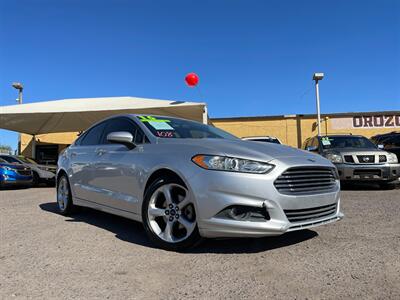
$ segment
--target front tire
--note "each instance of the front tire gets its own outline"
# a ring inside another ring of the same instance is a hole
[[[199,243],[201,240],[197,225],[197,219],[192,195],[181,180],[174,178],[159,178],[152,183],[150,187],[146,191],[142,208],[142,217],[144,226],[149,239],[161,248],[168,250],[179,251],[192,247]]]
[[[59,213],[63,215],[68,215],[73,211],[74,207],[72,200],[71,190],[67,176],[63,173],[58,180],[57,187],[57,205]]]

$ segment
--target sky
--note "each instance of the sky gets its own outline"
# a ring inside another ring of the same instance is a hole
[[[315,93],[312,78],[313,72],[325,72],[325,78],[320,83],[321,113],[365,111],[400,110],[400,1],[376,0],[329,1],[301,0],[278,1],[266,0],[187,1],[59,0],[0,0],[0,106],[16,104],[17,91],[10,86],[13,81],[24,83],[24,103],[71,98],[125,96],[206,102],[210,117],[252,116],[315,113]],[[16,149],[17,135],[13,132],[0,130],[0,144],[7,144]],[[196,88],[188,88],[183,81],[188,72],[196,72],[201,80]]]

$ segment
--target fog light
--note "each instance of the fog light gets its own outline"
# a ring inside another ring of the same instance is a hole
[[[226,208],[219,212],[215,217],[240,221],[244,221],[261,222],[266,220],[270,220],[270,217],[267,211],[264,207],[257,207],[238,205],[234,205]]]

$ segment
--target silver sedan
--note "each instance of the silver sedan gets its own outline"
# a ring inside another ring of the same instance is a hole
[[[121,115],[104,120],[94,125],[83,134],[59,156],[57,178],[57,201],[59,210],[63,215],[73,212],[75,206],[89,207],[142,222],[149,237],[157,245],[168,250],[180,250],[197,244],[202,238],[229,237],[259,237],[280,235],[289,231],[310,228],[339,220],[344,216],[340,211],[339,181],[337,171],[330,161],[320,156],[283,145],[243,141],[217,128],[188,120],[169,117],[142,115]]]

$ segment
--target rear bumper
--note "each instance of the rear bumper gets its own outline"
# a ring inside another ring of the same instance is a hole
[[[394,181],[400,177],[400,164],[335,164],[338,170],[339,174],[340,180],[345,181]]]

